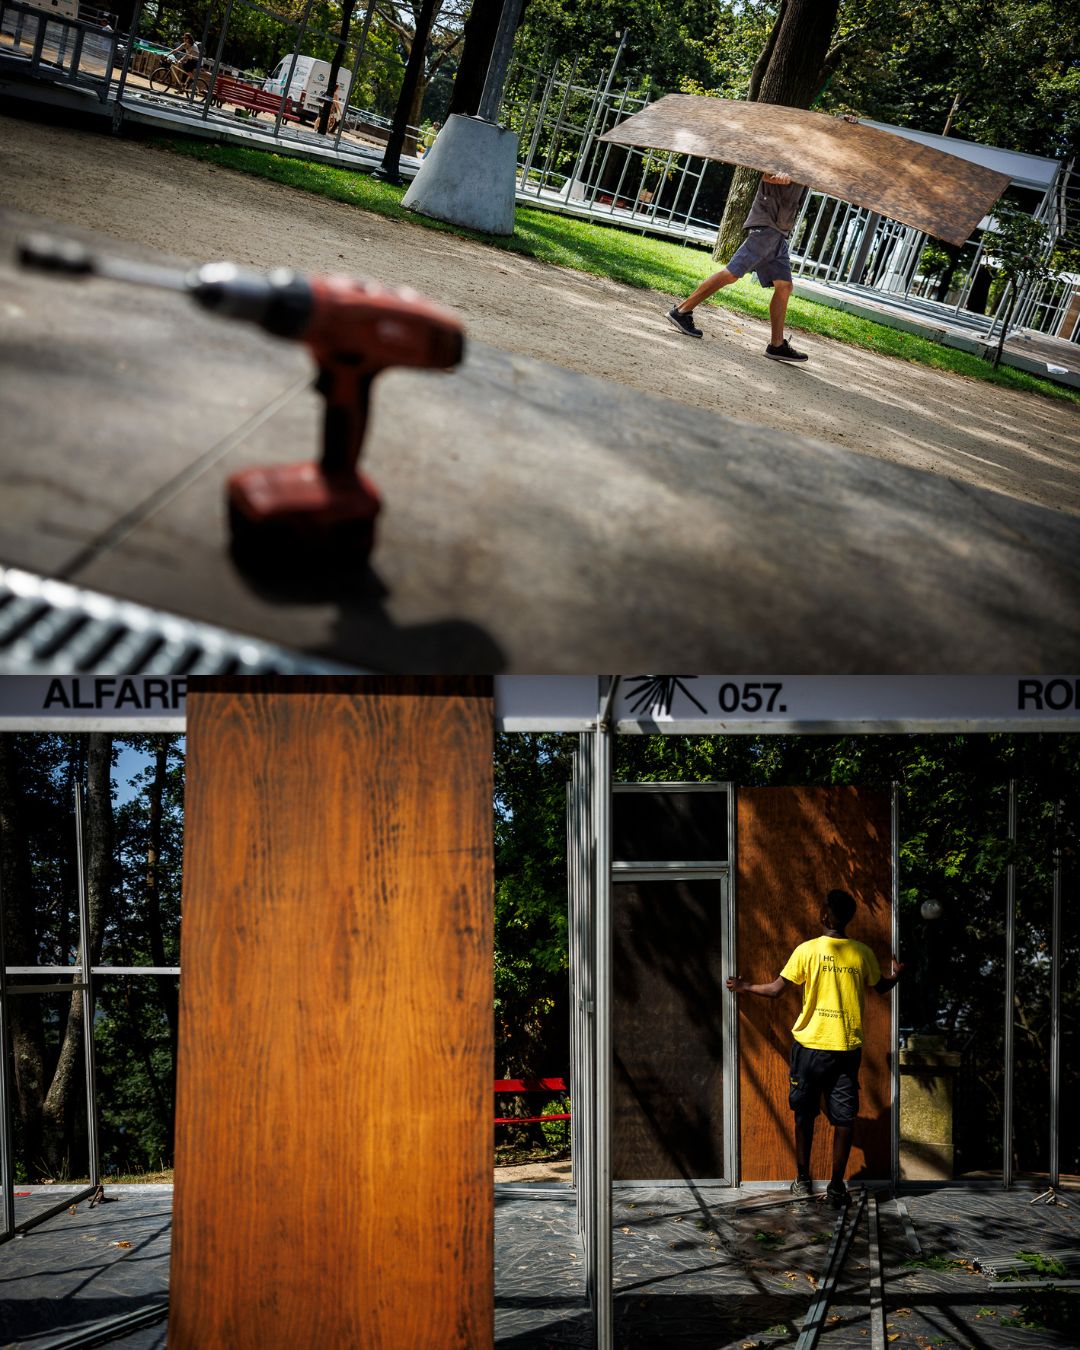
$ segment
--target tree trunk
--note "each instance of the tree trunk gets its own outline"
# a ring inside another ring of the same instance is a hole
[[[32,880],[27,830],[22,809],[23,793],[19,779],[16,737],[0,735],[0,902],[3,906],[6,963],[10,965],[33,965],[39,960],[38,937],[32,902]],[[25,995],[9,999],[8,1008],[14,1063],[15,1098],[22,1128],[24,1158],[29,1166],[37,1168],[42,1152],[42,1108],[45,1092],[45,1049],[39,996]]]
[[[475,0],[464,26],[464,44],[450,99],[448,114],[474,116],[479,107],[503,6],[503,0]]]
[[[838,11],[839,0],[783,0],[772,31],[751,77],[749,100],[808,109],[820,88],[821,77]],[[714,260],[726,262],[742,242],[742,226],[756,192],[760,174],[756,171],[740,166],[735,171],[713,253]]]
[[[385,180],[400,184],[400,159],[412,110],[415,93],[420,82],[426,57],[426,51],[435,13],[440,0],[424,0],[417,20],[416,29],[387,145],[378,175]]]
[[[113,844],[113,822],[111,784],[112,736],[107,733],[90,733],[87,739],[87,804],[84,834],[87,894],[89,914],[88,951],[91,964],[99,961],[110,892]],[[76,991],[71,995],[64,1034],[56,1068],[43,1103],[43,1157],[52,1176],[67,1176],[78,1111],[80,1077],[78,1069],[83,1047],[83,991]]]

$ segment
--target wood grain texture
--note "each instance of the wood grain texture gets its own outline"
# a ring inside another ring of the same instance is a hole
[[[489,681],[464,679],[193,681],[189,695],[180,1043],[169,1343],[173,1349],[335,1347],[487,1347],[492,1343],[493,1294],[492,1069],[492,704]]]
[[[902,137],[820,113],[770,104],[671,93],[598,137],[601,141],[672,151],[746,166],[766,173],[788,172],[794,180],[826,194],[869,209],[957,245],[963,245],[1011,181],[1008,176]]]
[[[891,935],[891,878],[890,803],[884,794],[857,788],[771,788],[740,790],[737,800],[737,972],[758,984],[776,979],[794,946],[821,933],[819,916],[825,894],[833,887],[850,891],[859,906],[847,933],[872,948],[882,963],[889,958]],[[775,1001],[746,995],[738,999],[741,1179],[747,1181],[788,1181],[795,1175],[791,1112],[788,1105],[788,1058],[800,995],[789,990]],[[890,999],[869,992],[866,1002],[860,1108],[848,1176],[888,1178],[890,1171]],[[812,1173],[818,1178],[830,1175],[831,1128],[821,1117],[815,1133]]]

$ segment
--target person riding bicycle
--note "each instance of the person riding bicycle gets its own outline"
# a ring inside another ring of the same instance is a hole
[[[167,58],[173,65],[174,76],[184,85],[190,85],[201,63],[202,57],[201,47],[190,32],[184,32],[180,46],[169,52]],[[182,77],[176,75],[176,67],[183,73]]]

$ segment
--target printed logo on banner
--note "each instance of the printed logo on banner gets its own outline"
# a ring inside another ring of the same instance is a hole
[[[627,701],[631,712],[639,714],[649,710],[655,718],[671,718],[676,692],[685,695],[703,715],[708,710],[691,692],[685,681],[696,680],[696,676],[668,677],[654,676],[637,676],[627,679]]]

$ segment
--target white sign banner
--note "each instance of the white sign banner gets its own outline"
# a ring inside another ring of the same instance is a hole
[[[610,711],[611,723],[619,733],[750,734],[777,732],[1041,731],[1080,732],[1080,676],[639,676],[621,676]],[[0,730],[184,730],[186,694],[200,682],[182,677],[0,676]],[[514,732],[575,732],[593,729],[607,702],[608,676],[496,676],[495,682],[496,719],[499,730]]]
[[[1080,730],[1080,677],[964,676],[760,676],[622,676],[612,712],[612,720],[621,732],[723,733],[791,730],[822,731]]]

